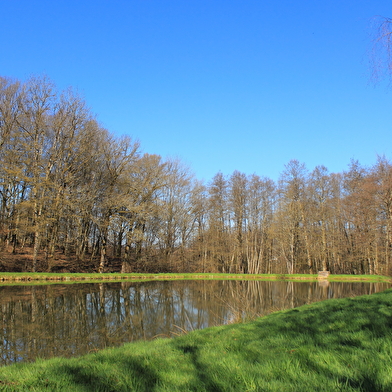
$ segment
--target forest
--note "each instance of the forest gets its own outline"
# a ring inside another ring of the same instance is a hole
[[[334,274],[371,274],[390,275],[392,238],[392,163],[384,156],[377,157],[373,166],[365,167],[352,159],[345,172],[331,173],[322,164],[309,171],[302,162],[292,160],[286,164],[278,181],[255,174],[247,174],[236,171],[229,175],[218,173],[206,184],[198,180],[182,161],[143,152],[139,143],[127,136],[117,137],[101,126],[82,98],[71,89],[59,92],[47,77],[41,76],[22,81],[0,76],[0,271],[99,272],[211,272],[238,273],[315,273],[325,269]]]

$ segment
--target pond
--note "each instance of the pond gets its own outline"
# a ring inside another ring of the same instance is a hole
[[[193,330],[250,319],[256,316],[262,316],[274,311],[300,306],[304,304],[327,299],[370,294],[385,290],[392,285],[385,283],[341,283],[334,282],[327,284],[315,282],[269,281],[213,281],[169,281],[139,282],[58,284],[38,286],[0,286],[0,365],[56,356],[70,357],[87,353],[111,346],[117,346],[131,341],[161,337],[173,337]]]

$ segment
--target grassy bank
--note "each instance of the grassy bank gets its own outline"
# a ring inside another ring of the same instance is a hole
[[[59,358],[27,364],[19,364],[0,368],[0,391],[143,391],[147,392],[174,391],[291,391],[392,391],[392,289],[381,293],[353,298],[326,301],[272,314],[248,323],[217,327],[196,331],[174,339],[159,339],[154,341],[130,343],[118,348],[108,349],[82,357],[70,359]]]
[[[12,282],[58,282],[65,283],[70,282],[121,281],[130,280],[134,281],[147,280],[244,280],[289,280],[316,281],[319,275],[301,274],[235,274],[213,273],[186,273],[182,274],[176,273],[148,274],[132,273],[128,274],[112,273],[17,273],[10,273],[2,272],[0,275],[0,284]],[[328,281],[358,281],[381,282],[392,282],[392,277],[373,275],[329,275]]]

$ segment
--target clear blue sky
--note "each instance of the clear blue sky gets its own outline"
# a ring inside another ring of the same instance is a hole
[[[305,163],[310,171],[317,165],[325,165],[332,173],[346,170],[351,158],[357,159],[364,165],[374,165],[378,153],[392,159],[392,90],[385,81],[375,86],[370,83],[369,55],[372,41],[372,19],[378,15],[392,17],[392,2],[387,0],[78,0],[0,0],[0,75],[25,80],[31,75],[46,75],[61,89],[72,86],[80,92],[102,125],[116,135],[127,134],[140,141],[144,152],[179,158],[191,167],[198,179],[210,180],[218,171],[230,175],[235,169],[248,174],[254,173],[277,180],[285,165],[293,158]]]

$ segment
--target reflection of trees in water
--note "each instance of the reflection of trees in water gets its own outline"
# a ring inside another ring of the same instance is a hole
[[[275,311],[296,307],[309,303],[334,298],[348,297],[369,294],[384,290],[390,286],[383,283],[352,283],[334,282],[324,286],[318,282],[269,281],[262,282],[256,281],[226,281],[222,283],[227,287],[222,292],[221,298],[230,305],[232,311],[231,318],[235,320],[252,318],[265,315]]]
[[[129,282],[90,284],[0,287],[1,350],[0,363],[7,364],[12,362],[33,360],[37,357],[66,356],[78,355],[105,347],[119,345],[125,342],[141,339],[151,339],[158,336],[169,337],[183,332],[264,315],[277,310],[295,307],[308,303],[325,299],[369,294],[386,289],[389,285],[378,283],[332,283],[324,287],[317,282],[231,281],[168,281],[135,283]]]

